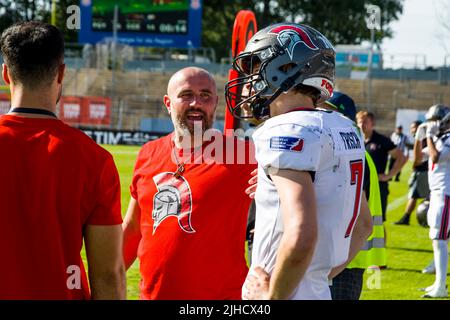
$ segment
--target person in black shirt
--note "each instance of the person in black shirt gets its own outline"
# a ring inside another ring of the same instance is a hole
[[[414,156],[413,161],[413,170],[409,179],[409,185],[408,202],[405,209],[405,213],[399,221],[395,222],[395,224],[400,225],[409,225],[410,217],[416,206],[418,199],[423,199],[429,197],[428,172],[428,161],[426,158],[421,160]],[[416,121],[411,124],[410,131],[413,137],[415,136],[418,127],[421,123],[421,121]],[[422,150],[426,145],[426,139],[422,143]]]
[[[377,169],[379,180],[380,192],[382,207],[383,221],[386,221],[386,216],[387,200],[389,192],[388,187],[388,181],[398,173],[406,162],[406,158],[400,149],[396,148],[395,144],[387,137],[374,130],[375,122],[375,118],[373,113],[365,111],[361,111],[356,114],[358,128],[359,127],[362,131],[364,136],[366,150],[371,156]],[[395,160],[394,164],[387,174],[385,173],[389,155]]]

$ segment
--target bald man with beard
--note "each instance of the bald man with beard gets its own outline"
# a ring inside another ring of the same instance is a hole
[[[250,199],[245,193],[252,172],[256,167],[251,144],[247,142],[225,137],[219,131],[212,129],[218,101],[215,81],[207,71],[199,68],[189,67],[176,72],[169,81],[164,103],[172,119],[174,131],[165,137],[149,142],[143,146],[138,156],[130,189],[131,199],[123,225],[124,235],[124,263],[128,269],[138,256],[141,276],[140,299],[177,300],[213,300],[240,299],[240,291],[248,270],[244,256],[247,216]]]

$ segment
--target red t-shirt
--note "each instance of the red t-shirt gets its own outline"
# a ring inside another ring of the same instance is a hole
[[[0,264],[0,299],[89,299],[90,295],[86,275],[80,255],[82,247],[84,229],[86,225],[113,225],[121,223],[120,186],[118,174],[111,155],[82,132],[68,126],[56,119],[35,119],[8,115],[0,116],[0,217],[2,224],[0,235],[0,249],[2,262]]]
[[[172,135],[145,144],[138,155],[131,187],[131,194],[138,202],[141,209],[141,231],[142,237],[138,251],[142,279],[140,285],[142,299],[170,299],[207,300],[241,299],[241,288],[248,270],[245,259],[245,235],[250,198],[244,192],[248,185],[251,171],[256,168],[256,164],[248,164],[193,163],[185,165],[185,170],[181,178],[174,177],[177,166],[172,159]],[[253,150],[249,144],[234,139],[236,156],[238,145],[246,150],[246,159],[253,155]]]

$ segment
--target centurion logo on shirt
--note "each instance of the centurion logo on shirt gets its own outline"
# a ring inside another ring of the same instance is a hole
[[[294,137],[288,137],[279,136],[275,137],[270,138],[270,149],[275,150],[283,151],[284,150],[288,151],[301,152],[303,149],[304,141],[302,138]]]
[[[152,219],[154,220],[153,229],[153,235],[159,226],[167,217],[177,217],[180,228],[185,232],[190,233],[196,233],[191,223],[192,203],[192,193],[188,181],[183,177],[175,178],[173,172],[163,172],[153,177],[153,180],[158,190],[158,192],[154,195],[153,204]]]

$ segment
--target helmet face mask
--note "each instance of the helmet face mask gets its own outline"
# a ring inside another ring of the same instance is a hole
[[[264,47],[252,52],[244,52],[237,56],[233,63],[233,67],[242,76],[227,83],[226,88],[226,96],[227,104],[233,100],[237,102],[233,110],[233,116],[243,119],[250,119],[266,120],[269,116],[269,104],[277,97],[273,97],[277,90],[273,82],[277,82],[285,74],[292,75],[295,65],[291,64],[290,70],[272,70],[273,66],[272,61],[284,54],[284,50],[280,46],[276,45],[272,47]],[[236,90],[231,90],[237,87],[241,87],[241,96],[236,95]],[[269,81],[268,74],[273,74]],[[281,92],[288,92],[286,90]]]
[[[335,69],[335,52],[329,41],[317,31],[309,27],[295,24],[277,24],[268,27],[255,34],[249,42],[244,52],[238,55],[233,62],[233,68],[240,74],[238,78],[228,82],[225,89],[226,102],[231,113],[237,118],[265,120],[270,116],[269,108],[271,103],[281,94],[300,84],[315,87],[320,94],[320,101],[327,100],[332,93]]]

